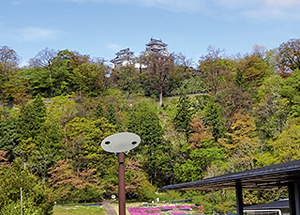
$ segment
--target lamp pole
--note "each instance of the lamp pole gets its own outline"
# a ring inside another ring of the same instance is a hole
[[[141,140],[139,136],[136,134],[128,132],[120,132],[122,133],[117,133],[109,136],[102,141],[101,144],[102,149],[106,151],[111,153],[115,153],[117,156],[119,165],[118,170],[118,188],[119,208],[119,215],[126,215],[126,201],[125,180],[125,158],[126,156],[124,152],[128,152],[138,146]]]
[[[117,154],[119,166],[118,171],[118,178],[119,182],[118,185],[119,203],[119,215],[126,215],[126,199],[125,182],[125,153],[122,152]]]

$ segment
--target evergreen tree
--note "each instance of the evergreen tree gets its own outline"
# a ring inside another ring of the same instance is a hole
[[[18,155],[19,151],[19,135],[17,131],[17,119],[15,118],[10,117],[9,119],[3,120],[0,119],[0,150],[3,150],[7,152],[7,154],[6,154],[9,160],[10,161],[11,161]]]
[[[117,117],[116,111],[113,105],[110,103],[107,108],[107,112],[106,117],[108,119],[109,123],[116,126],[116,130],[119,131],[121,128],[120,123]]]
[[[156,107],[151,104],[146,102],[142,102],[134,109],[129,118],[128,130],[137,134],[141,137],[141,142],[140,146],[135,149],[134,152],[140,154],[142,157],[141,163],[144,170],[149,174],[150,182],[158,185],[162,185],[170,182],[174,179],[173,172],[173,165],[171,161],[173,156],[172,148],[170,143],[163,138],[163,129],[159,123],[159,119],[156,112]]]
[[[44,103],[40,95],[38,95],[35,100],[31,103],[27,104],[26,105],[22,107],[19,119],[19,132],[21,136],[21,140],[28,140],[29,138],[34,139],[40,134],[40,131],[46,119],[46,108]]]
[[[105,116],[103,107],[102,106],[101,102],[100,101],[97,105],[95,112],[95,114],[97,118],[101,118]]]
[[[188,139],[190,134],[191,128],[190,121],[191,123],[192,113],[192,106],[191,102],[186,94],[185,93],[180,96],[177,106],[177,112],[175,117],[173,120],[175,124],[176,129],[185,133],[187,139]]]
[[[206,104],[203,110],[204,112],[205,119],[207,123],[210,127],[213,135],[216,141],[224,135],[225,131],[224,121],[222,115],[222,106],[221,106],[212,99],[208,99]]]

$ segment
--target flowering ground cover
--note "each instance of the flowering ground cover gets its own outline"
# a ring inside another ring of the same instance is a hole
[[[162,206],[142,207],[132,207],[128,208],[129,213],[132,215],[151,215],[170,214],[178,215],[183,214],[199,214],[203,213],[203,211],[202,206],[188,205],[171,205],[167,206]]]

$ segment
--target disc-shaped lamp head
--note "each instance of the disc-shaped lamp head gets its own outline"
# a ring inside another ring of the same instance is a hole
[[[102,141],[101,144],[102,149],[105,151],[113,153],[118,153],[125,152],[129,151],[138,146],[141,140],[139,136],[136,134],[128,132],[120,132],[122,133],[117,133],[109,136]]]

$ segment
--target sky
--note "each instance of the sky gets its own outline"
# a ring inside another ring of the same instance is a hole
[[[255,44],[264,46],[268,49],[277,48],[282,43],[294,38],[300,38],[300,0],[294,0],[0,0],[0,47],[8,46],[17,52],[21,59],[20,66],[26,66],[30,58],[34,58],[39,52],[46,48],[57,50],[62,50],[66,49],[95,57],[103,58],[109,61],[115,57],[115,53],[124,48],[130,48],[138,57],[145,48],[145,44],[149,42],[151,38],[159,39],[168,44],[168,52],[173,53],[180,53],[197,63],[200,56],[205,55],[209,46],[223,50],[228,56],[234,56],[238,53],[242,55],[251,53]]]

